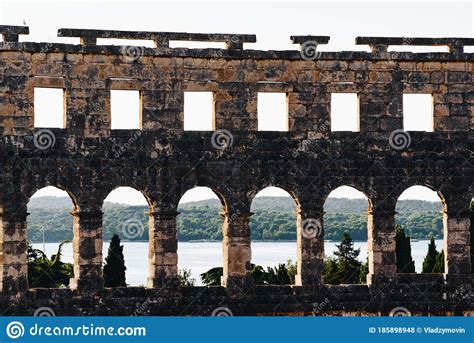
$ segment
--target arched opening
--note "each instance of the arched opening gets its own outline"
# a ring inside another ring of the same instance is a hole
[[[205,285],[220,285],[223,265],[222,241],[223,237],[222,231],[223,219],[221,215],[223,208],[223,204],[215,192],[211,189],[207,187],[194,187],[183,194],[178,205],[177,227],[178,245],[178,273],[179,281],[181,286]],[[208,277],[203,280],[201,275],[205,273]]]
[[[328,196],[324,204],[324,223],[325,241],[324,245],[325,253],[325,263],[323,281],[327,284],[365,284],[368,271],[368,262],[367,258],[368,246],[368,232],[367,225],[370,202],[368,198],[365,194],[351,186],[342,186],[333,190]]]
[[[147,200],[141,192],[131,187],[118,187],[108,194],[104,201],[102,209],[103,213],[103,255],[104,261],[103,270],[105,287],[142,286],[146,284],[148,268],[148,225],[149,217],[146,212],[149,210],[149,205]]]
[[[418,185],[407,188],[399,197],[397,201],[395,218],[396,228],[396,239],[397,273],[444,273],[444,262],[443,241],[444,237],[442,209],[443,211],[443,199],[437,192],[425,186]]]
[[[68,287],[70,279],[74,277],[72,244],[73,234],[73,218],[70,214],[74,209],[74,204],[69,194],[65,191],[53,186],[49,186],[36,191],[31,197],[27,205],[27,211],[29,215],[27,218],[28,239],[29,243],[28,250],[28,280],[30,288],[61,288]]]
[[[295,284],[297,253],[297,230],[295,209],[296,205],[290,193],[278,187],[267,187],[257,193],[251,204],[251,212],[254,212],[250,220],[252,261],[252,275],[256,284]]]

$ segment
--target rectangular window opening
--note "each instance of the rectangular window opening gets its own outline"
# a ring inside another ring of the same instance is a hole
[[[141,107],[140,92],[137,90],[111,90],[111,97],[110,101],[111,105],[111,129],[141,129]]]
[[[184,93],[184,131],[214,131],[214,99],[213,92],[199,91],[189,91]]]
[[[225,49],[226,47],[225,43],[223,42],[219,42],[197,41],[186,41],[170,40],[169,43],[170,48],[178,48],[199,49],[207,49],[211,48],[216,49]]]
[[[34,87],[34,127],[43,128],[65,128],[65,106],[64,89],[60,88],[52,88]]]
[[[359,98],[357,93],[331,93],[331,111],[330,115],[331,119],[331,131],[344,131],[357,132],[360,130],[359,119]]]
[[[403,129],[406,131],[421,131],[430,132],[434,131],[433,114],[433,103],[432,94],[403,94]]]
[[[287,94],[280,92],[258,92],[257,97],[258,131],[288,131],[288,113]]]
[[[132,39],[128,39],[106,38],[97,38],[97,45],[111,45],[118,46],[135,47],[152,48],[156,48],[156,45],[153,40],[138,39],[136,40]],[[137,51],[140,49],[136,49]]]

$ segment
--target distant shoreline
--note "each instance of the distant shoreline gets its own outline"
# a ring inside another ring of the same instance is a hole
[[[265,243],[296,243],[296,240],[252,240],[252,242]],[[219,243],[223,240],[193,240],[191,241],[178,241],[178,245],[180,243]],[[122,239],[121,242],[124,243],[124,242],[128,243],[132,242],[133,243],[148,243],[148,240],[135,240],[131,241]],[[425,241],[429,241],[428,237],[427,239],[412,239],[411,242]],[[367,242],[367,240],[353,240],[354,243],[362,243]],[[340,241],[330,240],[325,240],[325,242],[334,243],[340,243]],[[45,242],[45,244],[57,244],[62,243],[59,241],[52,242]],[[30,242],[33,244],[43,244],[43,242]],[[442,238],[436,239],[434,240],[443,240]]]

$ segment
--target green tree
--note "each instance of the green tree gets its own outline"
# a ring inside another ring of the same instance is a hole
[[[103,270],[104,278],[104,282],[106,287],[113,287],[126,286],[126,279],[125,274],[126,268],[124,260],[123,249],[123,245],[120,245],[121,241],[118,235],[114,234],[111,239],[108,251]]]
[[[283,285],[294,284],[296,272],[296,264],[289,260],[285,263],[281,263],[274,267],[267,267],[266,271],[261,265],[251,264],[251,270],[250,274],[255,284],[260,285]],[[221,285],[221,278],[223,274],[223,267],[214,267],[205,272],[200,275],[202,283],[209,286],[216,285]]]
[[[432,273],[436,260],[438,253],[435,242],[434,238],[431,234],[430,241],[430,242],[428,246],[428,251],[423,262],[422,271],[422,273]]]
[[[341,282],[338,282],[337,275],[336,275],[338,270],[336,258],[331,257],[326,260],[325,265],[324,277],[323,278],[325,283],[328,284],[338,284]]]
[[[333,254],[336,256],[338,269],[337,272],[337,279],[343,284],[355,284],[359,282],[359,277],[361,262],[357,259],[360,253],[360,249],[354,249],[354,245],[351,237],[348,232],[344,232],[341,244],[336,245],[337,251]]]
[[[267,270],[263,277],[264,283],[264,284],[271,285],[286,285],[291,284],[290,278],[288,272],[286,265],[283,263],[281,263],[277,265],[279,266],[273,267],[267,267]]]
[[[325,283],[332,284],[355,284],[359,283],[362,263],[357,259],[360,253],[360,249],[355,249],[352,239],[348,232],[344,232],[341,243],[335,247],[338,249],[334,252],[335,257],[328,260],[325,265],[325,273],[324,277]]]
[[[30,243],[28,246],[28,280],[30,287],[43,287],[50,288],[67,287],[71,278],[73,277],[73,265],[70,263],[65,263],[61,261],[62,253],[62,249],[64,245],[71,242],[66,240],[59,244],[57,252],[48,258],[44,252],[39,249],[34,249]]]
[[[435,273],[444,273],[445,268],[444,267],[444,252],[442,249],[441,251],[436,257],[434,266],[432,272]]]
[[[214,267],[205,272],[201,274],[200,275],[201,281],[202,281],[204,285],[211,286],[217,286],[221,285],[221,278],[223,275],[223,268],[221,267]]]
[[[195,285],[195,279],[191,277],[191,271],[188,269],[180,269],[178,272],[178,283],[180,287],[191,287]]]
[[[366,261],[366,262],[362,264],[360,268],[359,279],[359,283],[361,284],[365,284],[367,283],[368,265],[368,257]]]
[[[411,253],[411,249],[410,236],[406,236],[404,230],[400,224],[396,224],[396,234],[395,238],[396,242],[396,249],[397,271],[399,273],[415,273],[415,265]]]

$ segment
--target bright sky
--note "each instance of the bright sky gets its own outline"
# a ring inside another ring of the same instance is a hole
[[[327,51],[354,50],[367,50],[367,46],[354,46],[355,36],[469,37],[473,37],[473,6],[471,1],[459,2],[452,1],[440,2],[428,1],[416,2],[400,1],[391,3],[386,1],[368,2],[351,1],[347,2],[245,1],[238,2],[224,1],[219,2],[181,1],[164,2],[112,1],[52,2],[11,0],[0,0],[0,24],[29,25],[31,34],[20,39],[30,41],[68,42],[77,44],[79,40],[72,38],[60,38],[56,36],[58,28],[77,28],[131,30],[227,33],[251,33],[257,35],[257,44],[246,44],[245,48],[258,49],[286,50],[299,48],[290,43],[289,35],[330,35],[331,39],[329,44],[320,48]],[[144,199],[133,191],[118,189],[108,197],[109,201],[135,204],[142,203]],[[403,194],[407,198],[430,200],[439,200],[434,192],[417,187]],[[418,115],[403,122],[414,130],[421,129],[429,125],[429,116]],[[211,191],[199,188],[183,196],[183,201],[196,201],[214,196]],[[360,197],[357,191],[343,186],[330,196],[355,198]],[[352,101],[342,101],[332,105],[344,114],[353,112]],[[406,105],[418,113],[426,102],[426,98],[419,101],[408,100]],[[121,127],[128,118],[120,109],[125,107],[118,103],[117,127]],[[40,195],[60,195],[49,188],[36,193]],[[262,126],[267,127],[274,118],[262,115]],[[280,191],[272,189],[261,195],[283,195]],[[346,117],[341,117],[334,125],[344,127]],[[188,43],[177,43],[173,46],[192,46]],[[191,127],[197,123],[196,118],[191,118]],[[41,122],[40,126],[48,126],[47,122]],[[281,108],[273,108],[274,114]],[[279,121],[281,128],[286,124]],[[204,43],[208,47],[214,44]],[[47,102],[54,103],[53,98]]]

